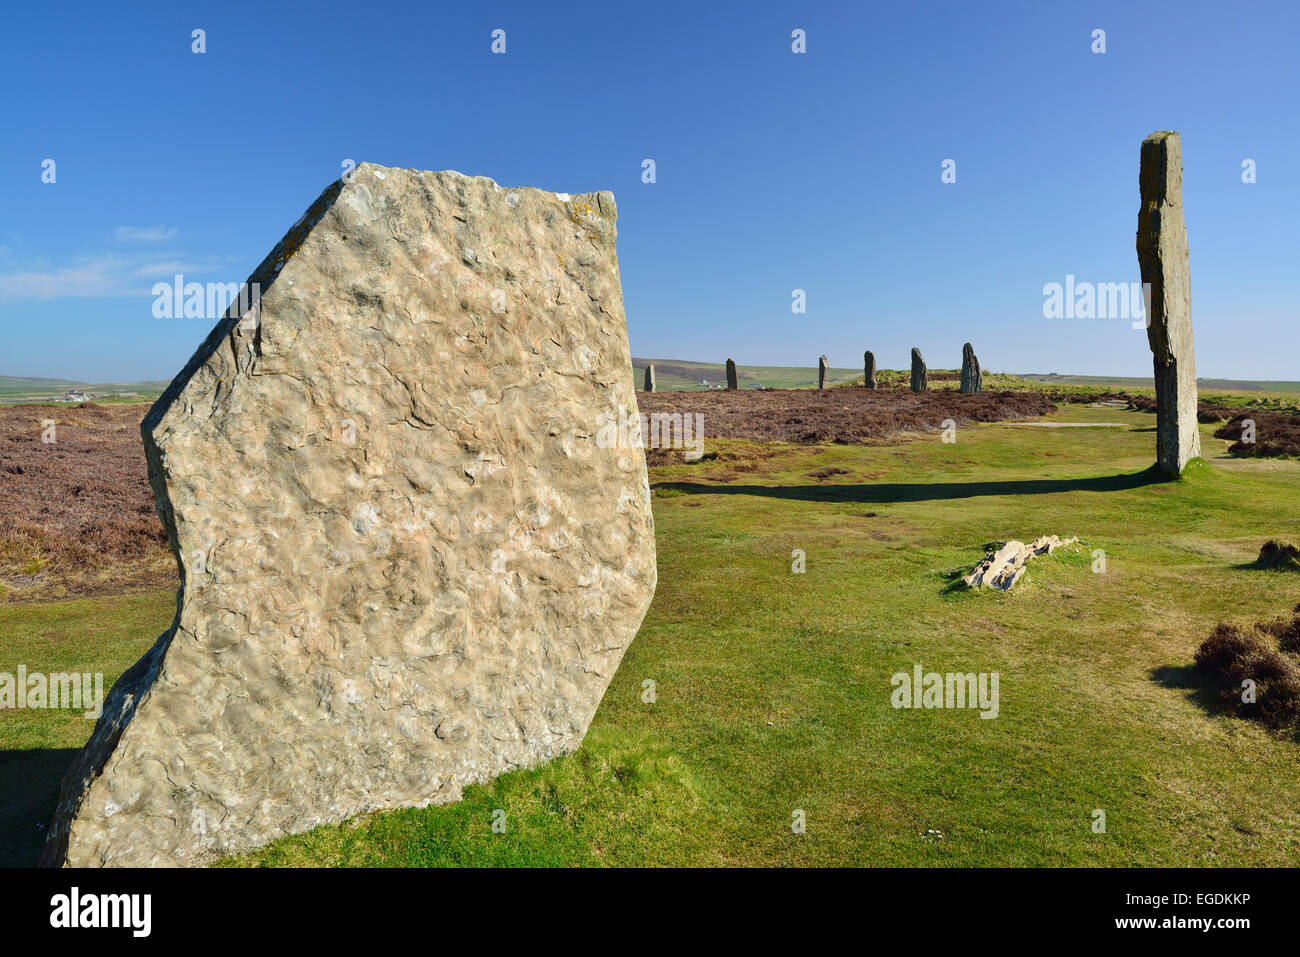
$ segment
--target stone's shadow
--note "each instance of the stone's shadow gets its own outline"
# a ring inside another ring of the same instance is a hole
[[[1184,691],[1188,700],[1194,703],[1209,715],[1216,716],[1225,713],[1225,709],[1219,700],[1211,680],[1197,669],[1196,664],[1168,665],[1156,667],[1150,671],[1149,678],[1163,687]]]
[[[886,483],[827,485],[765,485],[708,484],[700,482],[658,482],[652,487],[692,494],[741,494],[821,502],[867,502],[881,504],[967,498],[996,495],[1048,494],[1079,491],[1122,491],[1170,481],[1156,466],[1137,473],[1090,478],[938,483]]]
[[[39,749],[0,751],[0,868],[34,867],[42,850],[56,806],[62,780],[80,749]]]
[[[940,590],[940,594],[945,596],[973,592],[964,582],[964,577],[969,574],[973,564],[970,566],[946,570],[942,574],[945,584]]]

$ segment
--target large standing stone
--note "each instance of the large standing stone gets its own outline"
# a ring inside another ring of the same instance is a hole
[[[871,351],[864,351],[864,384],[867,389],[876,389],[878,385],[876,377],[876,363],[874,355]]]
[[[1140,206],[1136,244],[1143,284],[1151,286],[1147,316],[1149,345],[1152,350],[1157,403],[1157,463],[1163,472],[1179,475],[1189,460],[1200,455],[1198,396],[1195,372],[1188,250],[1181,193],[1182,171],[1180,136],[1175,132],[1163,131],[1151,134],[1142,144],[1140,158]]]
[[[818,372],[818,389],[821,390],[825,388],[828,368],[828,361],[826,356],[822,355],[819,359]]]
[[[912,392],[927,392],[928,384],[927,368],[919,348],[913,347],[911,351],[911,378],[910,387]]]
[[[646,369],[644,379],[644,391],[651,392],[655,392],[656,388],[655,369],[653,363],[649,363]]]
[[[729,390],[738,390],[738,385],[736,365],[731,358],[726,360],[726,380],[727,384],[726,388]]]
[[[979,362],[975,354],[971,342],[963,345],[963,352],[960,385],[960,392],[965,393],[978,393],[982,391],[982,374]]]
[[[637,420],[615,246],[616,209],[610,192],[571,195],[500,187],[488,178],[362,165],[324,193],[250,278],[261,287],[260,322],[228,313],[151,410],[141,426],[157,505],[183,574],[175,623],[114,687],[90,741],[66,777],[43,862],[73,865],[192,865],[373,810],[455,801],[465,786],[575,750],[652,598],[657,575],[644,454],[636,441],[601,442],[601,422]]]

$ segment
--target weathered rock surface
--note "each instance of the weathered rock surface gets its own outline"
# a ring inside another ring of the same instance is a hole
[[[911,372],[910,389],[914,392],[927,392],[928,384],[927,368],[919,349],[914,347],[911,351]]]
[[[487,178],[363,165],[324,193],[250,278],[261,286],[260,323],[223,318],[141,425],[158,507],[183,573],[175,623],[111,691],[96,730],[66,779],[42,862],[73,865],[193,865],[372,810],[455,801],[465,786],[575,750],[650,602],[656,581],[654,539],[643,451],[596,441],[601,416],[637,415],[616,254],[616,210],[611,193],[575,195],[499,187]]]
[[[982,392],[982,374],[979,362],[974,352],[972,344],[966,343],[963,347],[963,357],[960,384],[960,392],[970,394]]]
[[[656,392],[655,368],[652,362],[646,369],[644,379],[644,391],[649,392]]]
[[[738,389],[738,385],[736,365],[730,358],[726,360],[726,388],[733,391]]]
[[[876,375],[876,363],[874,355],[871,351],[864,351],[864,383],[866,388],[875,390],[878,386]]]
[[[1022,577],[1030,560],[1042,554],[1050,554],[1059,547],[1076,543],[1076,538],[1062,540],[1054,535],[1041,537],[1028,545],[1017,540],[1010,540],[996,552],[978,563],[973,571],[962,579],[964,584],[971,588],[986,587],[1008,590]]]
[[[819,358],[818,373],[818,389],[824,389],[827,377],[828,365],[827,356],[823,355]]]
[[[1179,475],[1189,460],[1200,455],[1198,422],[1198,396],[1195,371],[1188,250],[1181,193],[1182,170],[1180,137],[1176,132],[1155,132],[1142,143],[1140,158],[1140,205],[1136,245],[1143,284],[1150,284],[1147,333],[1153,357],[1157,407],[1157,463],[1164,472]]]

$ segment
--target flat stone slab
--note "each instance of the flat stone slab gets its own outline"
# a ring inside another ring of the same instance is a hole
[[[1057,548],[1077,542],[1076,538],[1062,540],[1054,535],[1044,535],[1028,545],[1018,540],[1009,541],[996,551],[977,564],[974,570],[961,580],[969,588],[993,588],[1006,592],[1019,581],[1027,569],[1027,563],[1037,556],[1053,553]]]
[[[575,751],[652,598],[657,576],[645,457],[638,444],[599,442],[602,424],[637,412],[616,255],[616,210],[611,193],[571,195],[501,187],[488,178],[362,165],[323,194],[255,272],[261,308],[222,319],[141,426],[158,507],[183,573],[176,622],[110,692],[94,734],[66,779],[42,862],[71,865],[195,865],[369,811],[455,801],[464,786]]]

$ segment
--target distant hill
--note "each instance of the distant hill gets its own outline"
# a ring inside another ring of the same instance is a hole
[[[666,391],[700,391],[725,385],[725,364],[672,359],[651,359],[632,357],[636,386],[641,389],[646,366],[653,361],[656,369],[656,387]],[[801,367],[778,367],[737,365],[737,375],[740,388],[745,389],[760,385],[769,388],[811,388],[816,386],[816,365]],[[1091,376],[1031,373],[1022,373],[1010,377],[1050,385],[1078,385],[1112,389],[1118,391],[1155,388],[1153,379],[1148,377]],[[1230,392],[1272,392],[1300,394],[1300,381],[1234,380],[1202,377],[1198,382],[1200,389]],[[863,369],[830,368],[827,384],[836,385],[862,381]],[[893,380],[898,370],[879,369],[882,378]],[[932,373],[954,371],[931,368]],[[986,380],[992,373],[986,369]]]
[[[74,380],[39,377],[0,376],[0,404],[35,403],[61,401],[70,390],[92,397],[93,401],[142,401],[156,399],[169,383],[165,381],[128,382],[124,383],[90,383]]]
[[[1098,386],[1119,389],[1154,388],[1154,380],[1150,377],[1116,377],[1026,373],[1019,373],[1018,378],[1049,384]],[[1242,380],[1215,378],[1197,378],[1199,389],[1238,392],[1264,391],[1269,392],[1300,393],[1300,381]]]
[[[70,389],[92,396],[95,401],[153,401],[170,383],[166,380],[108,383],[93,383],[59,378],[0,376],[0,404],[60,401]],[[650,359],[633,357],[636,388],[641,388],[646,366],[651,362],[655,363],[657,388],[667,391],[700,391],[725,386],[725,364],[673,359]],[[770,388],[812,388],[816,386],[817,366],[787,367],[738,365],[737,370],[739,386],[744,390],[759,386]],[[1065,386],[1074,385],[1122,391],[1153,388],[1152,378],[1024,373],[1008,377],[1048,385]],[[1201,378],[1197,383],[1202,390],[1238,393],[1267,392],[1300,395],[1300,381],[1266,381]],[[862,383],[862,369],[832,368],[828,371],[828,385]],[[881,379],[892,382],[902,372],[880,369]],[[991,386],[998,380],[986,369],[986,383]],[[935,374],[949,370],[930,369]]]

